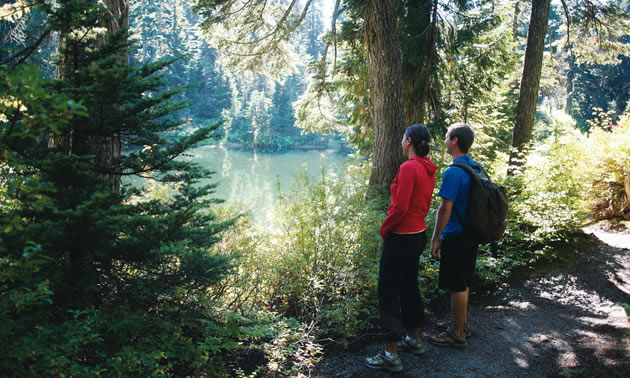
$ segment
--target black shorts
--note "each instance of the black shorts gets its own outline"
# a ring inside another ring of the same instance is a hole
[[[450,238],[441,241],[441,246],[439,280],[439,288],[460,292],[465,290],[470,287],[476,263],[478,243],[466,233],[463,232]]]

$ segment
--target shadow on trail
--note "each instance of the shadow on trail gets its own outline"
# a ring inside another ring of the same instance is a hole
[[[630,251],[608,246],[586,235],[566,261],[548,272],[538,274],[502,287],[490,296],[471,296],[469,319],[474,334],[468,341],[468,348],[463,350],[435,347],[429,344],[425,356],[418,357],[408,354],[400,354],[405,371],[396,376],[403,377],[427,376],[432,377],[481,377],[496,376],[543,377],[554,376],[573,377],[630,376],[630,327],[624,309],[615,303],[630,303],[625,277],[630,277]],[[390,374],[371,371],[363,366],[363,358],[380,350],[382,344],[373,342],[352,352],[325,357],[313,372],[313,376],[326,377],[384,377]],[[437,333],[436,329],[426,327],[425,336]]]

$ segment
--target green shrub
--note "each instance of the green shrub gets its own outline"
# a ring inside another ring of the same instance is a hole
[[[624,206],[630,207],[629,199],[625,198],[624,182],[630,174],[630,114],[620,118],[619,123],[608,131],[607,128],[602,127],[592,128],[583,152],[586,158],[582,163],[584,170],[584,178],[586,182],[586,189],[584,195],[585,204],[593,219],[598,220],[623,216]]]
[[[224,252],[235,251],[241,254],[239,271],[220,286],[228,308],[246,313],[254,308],[267,308],[284,316],[294,318],[305,324],[315,324],[320,336],[351,337],[372,324],[377,316],[375,295],[380,249],[380,238],[377,231],[384,214],[381,203],[365,200],[366,176],[363,168],[351,167],[343,177],[327,178],[323,173],[319,180],[310,179],[304,171],[297,175],[295,186],[289,193],[281,195],[272,226],[254,231],[250,221],[243,219],[218,245]]]

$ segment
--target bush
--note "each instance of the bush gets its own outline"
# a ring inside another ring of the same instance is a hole
[[[593,219],[598,220],[624,216],[624,212],[630,212],[630,199],[626,197],[624,184],[630,174],[630,114],[620,118],[618,125],[613,126],[609,131],[603,127],[591,128],[591,133],[588,138],[588,143],[584,146],[583,154],[589,158],[581,162],[584,170],[584,178],[586,182],[585,198],[585,204]],[[607,122],[606,127],[610,127]]]
[[[375,298],[380,248],[380,238],[377,231],[384,214],[381,202],[365,200],[366,182],[364,168],[351,167],[345,176],[329,179],[322,173],[320,180],[311,180],[304,171],[296,176],[295,189],[281,196],[272,227],[254,232],[248,220],[242,220],[219,245],[224,252],[239,251],[242,255],[239,271],[221,286],[227,305],[246,313],[255,308],[267,308],[284,316],[294,318],[305,324],[315,324],[321,337],[351,337],[371,326],[378,315]]]

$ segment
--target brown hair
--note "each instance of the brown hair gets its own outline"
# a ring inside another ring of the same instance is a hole
[[[450,140],[456,137],[458,138],[458,145],[461,151],[465,154],[467,154],[474,140],[474,132],[470,126],[464,123],[455,123],[449,127],[447,134]]]

